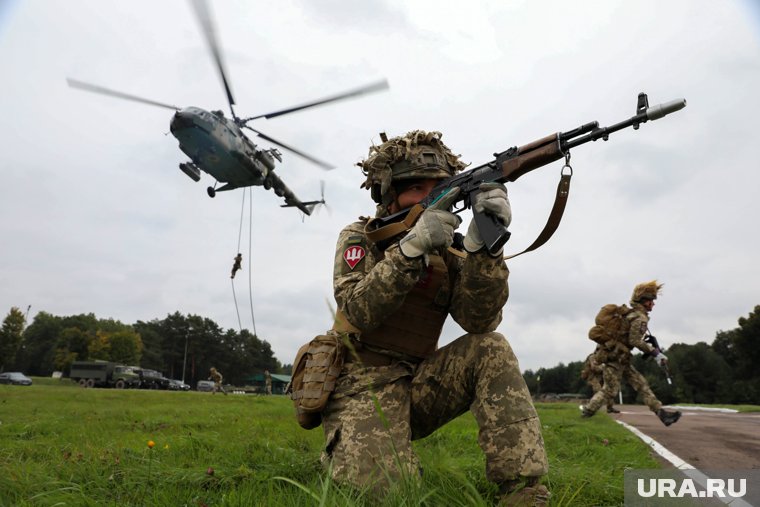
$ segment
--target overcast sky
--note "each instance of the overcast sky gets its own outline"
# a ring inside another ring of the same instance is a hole
[[[499,330],[509,338],[524,370],[581,360],[594,348],[586,334],[602,304],[628,302],[634,284],[656,278],[665,285],[649,326],[662,344],[712,342],[717,331],[731,329],[760,302],[758,118],[760,109],[760,9],[755,1],[429,1],[405,0],[355,2],[282,0],[271,2],[218,1],[211,4],[238,114],[252,117],[387,78],[389,91],[252,124],[255,128],[337,166],[329,173],[287,152],[277,172],[302,200],[317,198],[321,179],[332,211],[303,219],[297,210],[279,208],[281,200],[261,187],[254,188],[250,223],[248,192],[238,190],[207,198],[210,175],[195,184],[176,167],[187,159],[168,132],[171,111],[70,89],[65,78],[71,77],[183,107],[226,109],[225,93],[188,1],[132,2],[4,0],[0,3],[0,144],[0,311],[5,316],[12,306],[58,315],[89,313],[130,323],[163,318],[176,311],[208,317],[225,328],[239,328],[229,273],[242,230],[244,269],[235,280],[242,327],[252,329],[249,281],[251,276],[256,330],[283,363],[291,363],[298,346],[331,326],[332,272],[335,243],[341,227],[375,210],[356,164],[383,130],[391,137],[413,129],[442,130],[446,144],[474,165],[488,161],[492,153],[595,120],[606,126],[634,115],[638,92],[648,92],[651,105],[685,97],[689,106],[674,115],[572,150],[573,186],[563,223],[553,239],[541,249],[509,262],[511,294]],[[543,227],[553,199],[561,161],[525,176],[508,187],[514,216],[507,254],[528,246]],[[464,333],[454,322],[446,323],[442,345]]]

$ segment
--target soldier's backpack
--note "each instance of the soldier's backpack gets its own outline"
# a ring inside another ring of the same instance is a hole
[[[291,382],[288,390],[294,403],[298,423],[305,429],[317,428],[321,423],[321,413],[324,409],[331,394],[335,388],[336,381],[342,369],[345,355],[345,349],[341,333],[332,330],[323,335],[319,335],[299,349],[293,364],[293,372]]]
[[[625,305],[607,304],[602,307],[595,318],[595,325],[589,331],[589,338],[597,343],[604,345],[611,341],[619,341],[628,334],[630,326],[630,322],[626,317],[632,310]]]

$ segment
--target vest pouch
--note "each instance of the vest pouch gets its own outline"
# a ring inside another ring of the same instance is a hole
[[[340,334],[334,331],[330,331],[326,334],[317,336],[299,349],[294,364],[290,392],[296,411],[296,416],[300,425],[307,430],[317,427],[321,424],[321,414],[335,388],[336,381],[343,367],[345,348]]]

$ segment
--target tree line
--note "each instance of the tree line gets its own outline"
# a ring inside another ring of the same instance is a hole
[[[248,383],[251,377],[264,371],[289,374],[291,365],[283,365],[274,357],[270,344],[246,330],[223,329],[211,319],[176,312],[163,319],[127,324],[111,319],[99,319],[92,313],[69,316],[57,316],[44,312],[39,312],[27,326],[24,314],[14,306],[5,318],[0,333],[0,371],[18,370],[28,375],[49,376],[55,371],[61,371],[67,376],[72,362],[78,360],[103,360],[160,371],[166,378],[184,379],[188,384],[207,379],[212,365],[224,374],[225,383],[242,386]]]
[[[712,343],[701,342],[691,345],[677,342],[666,349],[673,384],[668,384],[664,371],[659,368],[652,359],[645,359],[639,354],[634,355],[632,365],[645,376],[655,394],[664,403],[745,404],[760,404],[760,306],[756,306],[748,317],[738,318],[738,328],[727,331],[718,331]],[[592,392],[580,375],[585,357],[581,360],[548,368],[524,371],[524,377],[532,394],[539,397],[549,394],[574,393],[590,396]],[[634,402],[637,394],[623,381],[623,398],[626,403]],[[595,344],[589,340],[589,353],[593,351]],[[661,338],[660,344],[665,345]]]
[[[266,370],[289,375],[292,365],[281,365],[274,356],[269,343],[246,331],[224,330],[210,319],[175,312],[162,319],[126,324],[110,319],[98,319],[92,314],[59,317],[41,311],[27,327],[24,314],[17,308],[12,308],[4,320],[0,332],[0,371],[19,370],[29,375],[48,376],[54,371],[67,372],[72,361],[101,359],[161,371],[166,377],[181,379],[184,367],[185,381],[192,384],[208,377],[209,367],[214,366],[224,374],[225,380],[236,385],[245,385],[250,377]],[[692,345],[677,343],[666,348],[673,383],[668,385],[664,372],[651,360],[635,354],[632,363],[646,378],[658,398],[665,403],[737,403],[760,404],[760,304],[748,316],[739,318],[737,328],[727,331],[718,331],[712,343],[700,342]],[[532,394],[539,397],[551,393],[575,393],[590,396],[592,391],[580,377],[584,359],[534,371],[528,369],[523,375]],[[624,402],[635,402],[635,392],[623,382]],[[589,340],[589,354],[595,345]]]

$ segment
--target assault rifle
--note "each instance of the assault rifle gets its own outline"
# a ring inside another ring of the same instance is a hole
[[[654,347],[660,353],[664,352],[660,346],[655,336],[651,335],[647,329],[647,334],[644,338],[644,341],[648,343]],[[667,382],[670,385],[672,385],[671,375],[669,369],[667,361],[661,362],[661,367],[665,373]],[[656,354],[646,353],[641,355],[644,358],[652,357],[654,358]]]
[[[554,207],[549,222],[537,240],[526,251],[534,249],[547,241],[559,224],[569,190],[569,185],[572,169],[569,164],[571,149],[591,141],[608,140],[610,134],[631,126],[637,130],[641,124],[651,120],[656,120],[685,107],[686,99],[678,99],[650,107],[646,93],[639,93],[635,116],[607,127],[600,127],[597,121],[590,122],[568,132],[559,132],[519,147],[513,147],[501,153],[494,153],[494,160],[441,181],[423,201],[413,207],[385,217],[373,219],[367,224],[366,232],[370,240],[382,248],[394,237],[410,229],[423,210],[436,202],[454,188],[459,187],[461,191],[456,202],[462,201],[462,206],[453,210],[458,213],[471,207],[482,183],[489,182],[511,183],[530,171],[565,157],[565,161]],[[473,210],[473,217],[488,251],[492,254],[499,252],[511,235],[504,225],[493,216]]]

